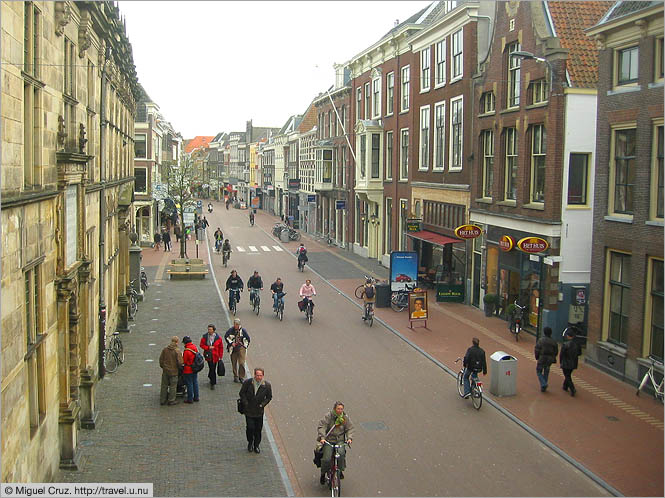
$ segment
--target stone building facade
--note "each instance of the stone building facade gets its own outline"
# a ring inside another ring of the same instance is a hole
[[[55,477],[59,468],[78,468],[77,441],[80,428],[92,429],[96,426],[95,388],[103,370],[99,352],[103,349],[106,332],[127,328],[126,293],[129,282],[129,220],[132,202],[134,117],[138,86],[131,50],[117,6],[110,2],[3,2],[1,39],[3,71],[2,102],[2,274],[2,482],[45,482]]]

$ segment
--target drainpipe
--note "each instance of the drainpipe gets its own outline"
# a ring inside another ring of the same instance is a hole
[[[105,165],[106,156],[105,152],[107,123],[105,114],[106,110],[105,102],[106,96],[106,65],[111,55],[111,46],[106,47],[105,59],[101,73],[100,132],[100,181],[102,185],[100,192],[100,212],[99,257],[99,327],[98,360],[99,378],[102,379],[105,374],[104,359],[105,341],[106,319],[106,306],[104,297],[105,291],[105,253],[106,209],[105,194],[106,188]]]

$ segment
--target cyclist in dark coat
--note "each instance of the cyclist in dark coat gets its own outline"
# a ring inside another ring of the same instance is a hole
[[[469,377],[473,374],[477,376],[478,372],[482,371],[483,375],[487,375],[487,368],[485,351],[479,347],[479,339],[475,337],[472,340],[472,347],[468,348],[463,360],[463,365],[465,369],[463,376],[464,390],[464,396],[468,397],[471,391]]]
[[[579,346],[574,339],[575,335],[574,331],[568,329],[564,335],[565,341],[561,348],[559,360],[564,376],[563,390],[566,391],[570,390],[571,396],[575,396],[576,390],[572,380],[572,371],[578,367],[578,357],[581,353]]]
[[[256,289],[256,292],[263,289],[263,284],[261,276],[259,274],[258,270],[255,270],[252,276],[250,276],[247,282],[247,286],[250,293],[250,304],[253,304],[253,296],[252,289]]]
[[[240,301],[240,291],[242,291],[244,287],[244,284],[240,276],[238,276],[236,270],[232,270],[231,274],[228,278],[226,282],[226,291],[230,290],[238,291],[236,296],[238,304]]]

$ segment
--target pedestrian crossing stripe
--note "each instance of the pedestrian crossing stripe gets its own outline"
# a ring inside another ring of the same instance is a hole
[[[236,247],[239,252],[246,252],[245,248],[238,246]]]
[[[258,251],[256,247],[254,246],[248,246],[249,248],[252,252],[256,252]]]
[[[266,252],[269,252],[270,250],[271,249],[267,246],[261,246],[261,249]]]
[[[279,246],[271,246],[276,250],[274,251],[280,252],[284,250]]]
[[[249,252],[250,253],[258,253],[261,251],[255,246],[251,245],[246,248],[242,246],[236,246],[237,251],[243,253]],[[283,252],[283,249],[279,246],[260,246],[260,249],[264,252],[270,252],[273,250],[277,252]]]

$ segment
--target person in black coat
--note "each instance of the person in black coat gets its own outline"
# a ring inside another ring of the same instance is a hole
[[[564,376],[563,391],[569,391],[571,396],[575,396],[576,390],[572,380],[572,371],[578,367],[578,357],[580,356],[581,352],[579,345],[574,340],[575,334],[573,330],[568,329],[564,336],[565,341],[561,348],[559,360]]]
[[[254,377],[244,381],[239,393],[240,399],[243,407],[246,420],[246,435],[248,443],[248,452],[260,453],[261,432],[262,432],[264,408],[272,399],[272,391],[270,383],[264,380],[264,372],[263,368],[254,368]]]
[[[551,337],[552,333],[552,329],[546,326],[543,330],[544,337],[541,337],[537,342],[534,351],[535,357],[537,361],[537,367],[536,372],[541,388],[541,392],[545,392],[548,386],[548,378],[551,364],[556,363],[556,359],[558,354],[558,343]]]
[[[485,351],[479,347],[479,339],[475,337],[472,340],[472,347],[468,348],[463,360],[463,365],[465,369],[463,376],[464,390],[464,396],[468,397],[471,391],[470,387],[469,376],[474,375],[477,379],[477,373],[482,371],[485,376],[487,373],[487,368]]]

